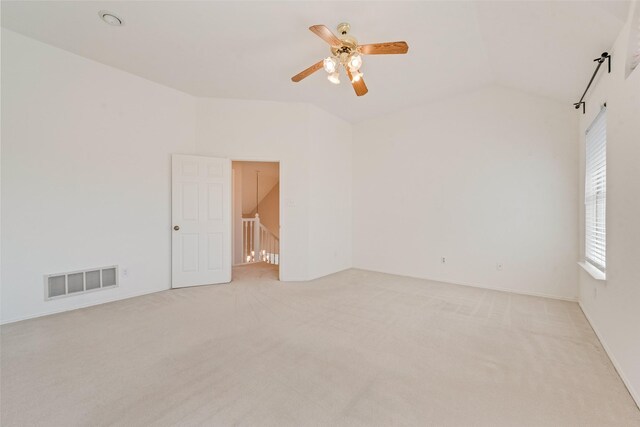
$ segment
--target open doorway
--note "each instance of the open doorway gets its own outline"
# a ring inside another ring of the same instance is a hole
[[[279,279],[280,251],[280,171],[279,162],[232,161],[232,219],[233,227],[232,250],[233,267],[232,280],[240,279],[263,278]]]

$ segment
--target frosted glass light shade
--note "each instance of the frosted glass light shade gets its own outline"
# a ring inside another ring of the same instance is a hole
[[[337,69],[338,65],[338,61],[336,58],[332,57],[326,57],[323,62],[323,66],[326,72],[332,74],[330,73],[334,73]]]
[[[353,53],[349,58],[348,64],[349,68],[351,71],[355,71],[359,70],[362,65],[362,57],[357,53]]]

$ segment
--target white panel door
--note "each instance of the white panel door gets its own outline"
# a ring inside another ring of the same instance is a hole
[[[231,282],[231,161],[227,159],[181,155],[172,155],[172,288]]]

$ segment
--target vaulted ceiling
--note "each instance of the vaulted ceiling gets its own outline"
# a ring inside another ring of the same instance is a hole
[[[197,96],[299,102],[311,103],[353,122],[454,95],[493,83],[501,84],[566,102],[569,108],[580,96],[593,70],[592,60],[611,47],[625,20],[629,5],[627,1],[553,1],[408,2],[246,1],[211,2],[87,1],[2,2],[2,26],[58,47]],[[295,85],[289,78],[329,54],[328,46],[307,29],[312,24],[324,24],[332,28],[344,21],[351,23],[351,33],[362,43],[406,40],[410,47],[408,55],[366,56],[362,70],[370,91],[365,97],[356,97],[346,79],[339,86],[329,83],[323,70]],[[105,9],[118,14],[126,24],[121,27],[108,26],[98,18],[98,11]]]

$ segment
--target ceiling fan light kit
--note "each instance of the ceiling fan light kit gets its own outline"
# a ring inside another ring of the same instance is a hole
[[[339,62],[338,62],[337,58],[333,57],[326,57],[323,62],[323,66],[325,71],[330,74],[335,72],[337,70]]]
[[[351,71],[358,71],[362,65],[362,57],[356,52],[354,53],[353,53],[349,56],[348,65]]]
[[[336,71],[334,72],[329,74],[327,78],[331,83],[338,84],[340,83],[339,77],[339,73]]]
[[[340,36],[336,36],[324,25],[313,25],[308,29],[321,38],[330,45],[331,55],[292,77],[292,82],[298,82],[322,68],[327,72],[330,83],[340,84],[339,74],[340,66],[344,69],[357,95],[364,96],[368,91],[363,79],[363,74],[361,70],[363,63],[362,55],[381,54],[406,54],[409,47],[405,41],[359,45],[356,38],[349,34],[350,28],[349,23],[341,23],[336,27]]]

